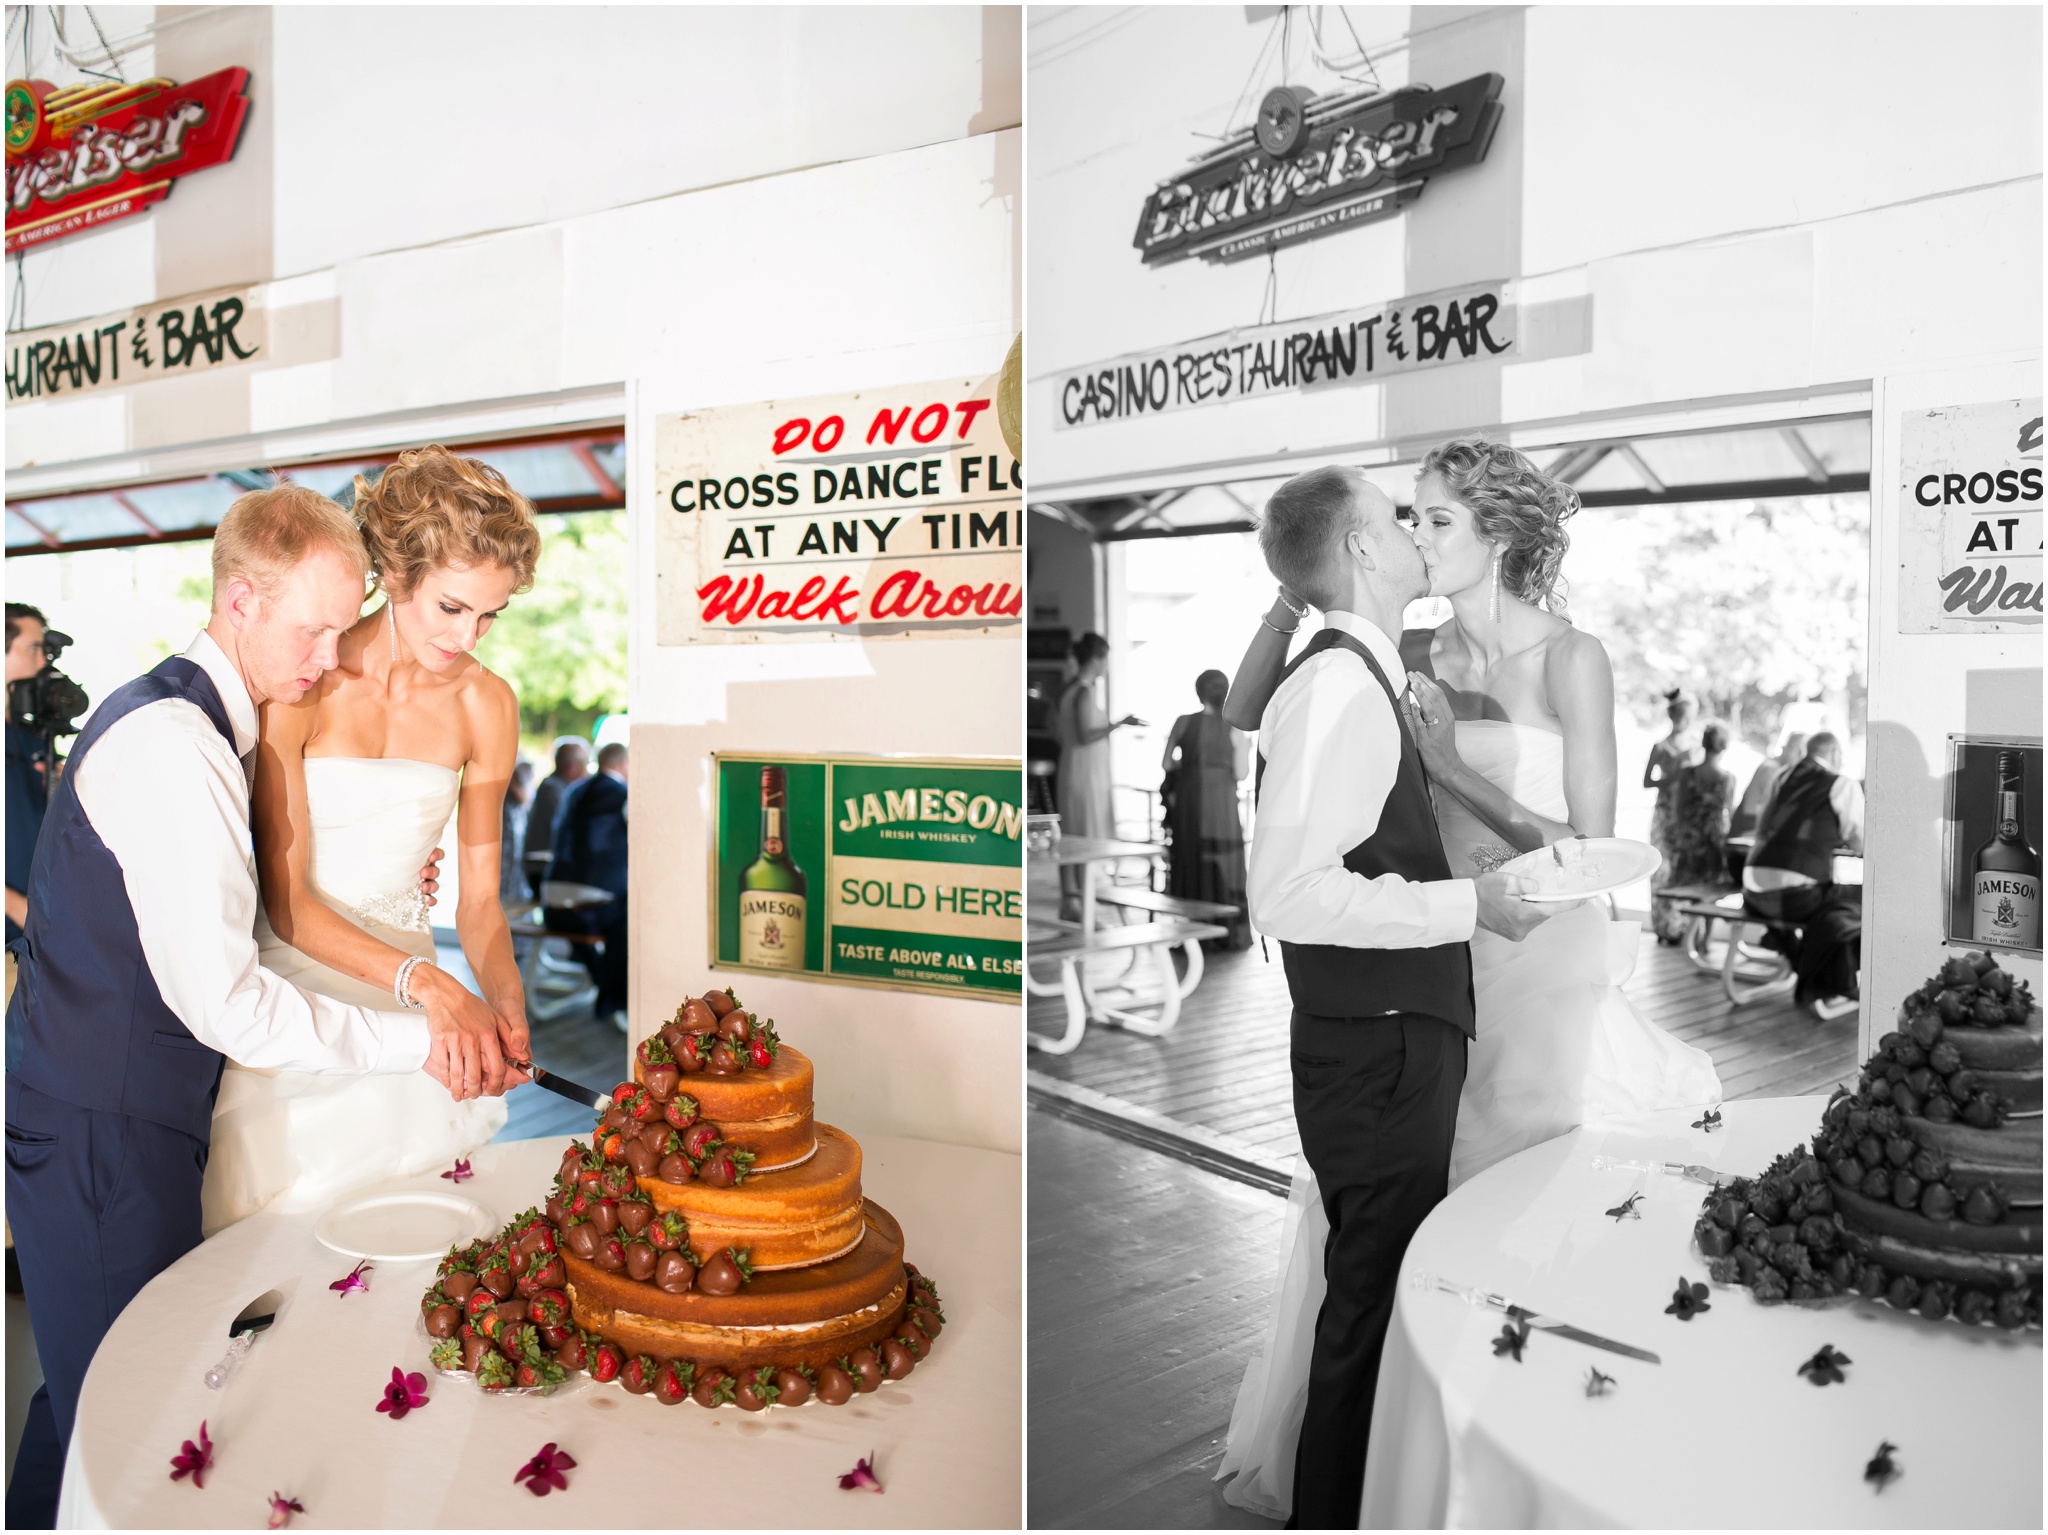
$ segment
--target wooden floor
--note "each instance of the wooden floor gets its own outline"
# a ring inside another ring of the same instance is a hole
[[[1064,1058],[1032,1051],[1030,1069],[1221,1135],[1261,1160],[1289,1168],[1299,1147],[1293,1124],[1287,1047],[1289,1002],[1276,944],[1269,964],[1257,945],[1246,952],[1210,956],[1201,986],[1185,1001],[1174,1033],[1158,1039],[1091,1024],[1079,1049]],[[1727,1100],[1824,1092],[1855,1071],[1856,1015],[1820,1022],[1786,996],[1739,1007],[1724,996],[1717,977],[1695,969],[1676,948],[1660,947],[1646,931],[1626,996],[1653,1022],[1713,1056]],[[1027,1026],[1045,1035],[1061,1032],[1064,1015],[1058,998],[1033,998]]]
[[[1029,1446],[1028,1525],[1033,1528],[1278,1528],[1223,1503],[1213,1482],[1238,1382],[1267,1322],[1284,1201],[1035,1109],[1029,1114]]]

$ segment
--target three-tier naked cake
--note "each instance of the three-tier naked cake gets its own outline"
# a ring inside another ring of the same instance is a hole
[[[815,1121],[812,1063],[724,991],[690,999],[637,1053],[633,1079],[619,1084],[589,1143],[570,1143],[544,1211],[528,1211],[496,1240],[449,1253],[422,1304],[437,1367],[472,1373],[485,1388],[548,1387],[578,1368],[665,1400],[758,1407],[817,1399],[834,1404],[910,1373],[944,1323],[934,1285],[904,1261],[904,1234],[893,1216],[862,1194],[860,1145],[843,1131]]]
[[[2024,982],[2015,982],[1986,953],[1954,958],[1905,1001],[1852,1090],[1837,1090],[1810,1145],[1787,1152],[1760,1179],[1739,1179],[1707,1197],[1694,1237],[1716,1280],[1745,1285],[1763,1302],[1817,1300],[1851,1293],[1929,1318],[2018,1329],[2040,1325],[2042,1274],[2042,1015]]]

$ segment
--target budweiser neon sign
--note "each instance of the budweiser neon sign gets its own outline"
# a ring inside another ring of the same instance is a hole
[[[140,213],[167,196],[173,179],[227,162],[234,153],[247,109],[247,70],[231,67],[182,86],[166,79],[57,89],[42,81],[15,81],[6,86],[6,252],[12,253]]]
[[[1501,75],[1488,73],[1440,90],[1411,86],[1388,95],[1320,100],[1297,88],[1279,87],[1264,98],[1256,125],[1179,175],[1163,180],[1145,201],[1133,243],[1148,266],[1198,256],[1213,263],[1238,260],[1394,214],[1420,196],[1430,176],[1483,161],[1500,118]]]

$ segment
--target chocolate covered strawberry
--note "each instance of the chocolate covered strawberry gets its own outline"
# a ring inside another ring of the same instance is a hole
[[[626,1145],[624,1153],[625,1164],[637,1178],[651,1178],[656,1176],[661,1158],[658,1152],[645,1139],[637,1138]]]
[[[698,1166],[697,1175],[702,1182],[714,1187],[732,1187],[745,1182],[755,1160],[753,1152],[720,1143]]]
[[[599,1151],[608,1167],[623,1161],[627,1140],[619,1127],[608,1127],[602,1133],[599,1140]],[[601,1187],[603,1183],[603,1173],[593,1181]]]
[[[639,1355],[628,1359],[620,1373],[619,1379],[628,1391],[637,1394],[647,1394],[653,1391],[659,1367],[649,1356]]]
[[[698,1120],[700,1109],[697,1100],[679,1092],[666,1101],[663,1112],[665,1122],[677,1131],[687,1130]]]
[[[587,1367],[594,1380],[600,1383],[607,1383],[618,1378],[623,1369],[626,1357],[621,1349],[611,1343],[599,1343],[589,1348]]]
[[[654,1219],[655,1211],[651,1199],[637,1191],[618,1202],[618,1215],[620,1231],[628,1238],[641,1236]]]
[[[771,1066],[779,1053],[780,1043],[773,1019],[755,1024],[751,1038],[745,1042],[748,1064],[763,1070]]]
[[[709,994],[705,997],[689,999],[680,1009],[679,1018],[689,1033],[702,1035],[715,1032],[720,1014],[718,1005],[711,1000],[712,995],[721,995],[727,1011],[736,1005],[728,995]]]
[[[695,1383],[695,1369],[691,1362],[671,1359],[661,1364],[656,1375],[653,1393],[664,1405],[678,1405],[689,1398]]]
[[[781,1395],[773,1367],[764,1367],[751,1371],[743,1371],[736,1379],[734,1402],[745,1411],[761,1411],[777,1403]]]
[[[637,1186],[633,1171],[621,1162],[605,1167],[600,1180],[600,1190],[606,1197],[617,1199],[633,1192]]]
[[[467,1270],[454,1270],[442,1276],[440,1283],[441,1290],[450,1301],[460,1305],[464,1304],[477,1287],[475,1272]]]
[[[885,1377],[890,1380],[900,1380],[909,1376],[917,1361],[917,1354],[900,1339],[893,1338],[882,1341],[880,1356]]]
[[[933,1307],[914,1303],[908,1311],[908,1319],[929,1339],[935,1340],[941,1332],[944,1320],[943,1315]]]
[[[708,1034],[691,1033],[685,1035],[675,1043],[673,1050],[675,1061],[680,1071],[686,1076],[704,1071],[709,1053]]]
[[[686,1251],[669,1251],[658,1254],[653,1273],[653,1283],[666,1294],[684,1294],[690,1292],[697,1272],[691,1258]]]
[[[737,1074],[743,1069],[737,1048],[730,1042],[720,1038],[711,1048],[705,1060],[705,1070],[711,1074],[724,1076]]]
[[[638,1237],[624,1243],[625,1271],[630,1279],[645,1282],[652,1279],[659,1254],[648,1242]]]
[[[870,1348],[861,1348],[845,1357],[841,1362],[854,1379],[856,1390],[862,1393],[869,1393],[878,1389],[885,1377],[884,1367],[877,1353]]]
[[[657,1168],[656,1176],[662,1181],[674,1184],[690,1182],[695,1176],[694,1164],[679,1151],[663,1157]]]
[[[536,1349],[516,1364],[514,1370],[514,1383],[520,1387],[536,1389],[546,1395],[567,1378],[568,1371],[554,1359],[551,1353]]]
[[[505,1299],[513,1294],[516,1283],[509,1256],[501,1250],[494,1250],[481,1264],[478,1271],[478,1285],[497,1299]]]
[[[682,1132],[682,1152],[694,1162],[700,1162],[711,1148],[723,1140],[723,1131],[718,1125],[700,1119]]]
[[[681,1073],[669,1044],[662,1036],[656,1035],[642,1042],[637,1052],[641,1063],[641,1076],[647,1092],[656,1103],[666,1105],[674,1096],[680,1083]]]
[[[538,1330],[528,1321],[506,1321],[499,1328],[493,1341],[496,1347],[510,1360],[516,1361],[522,1358],[530,1345],[538,1347]]]
[[[494,1351],[485,1355],[478,1363],[475,1373],[478,1384],[486,1391],[497,1392],[505,1390],[514,1383],[515,1375],[513,1364],[502,1354]]]
[[[608,1272],[619,1272],[624,1269],[626,1258],[623,1243],[614,1235],[601,1239],[593,1259],[595,1265]]]
[[[565,1182],[573,1182],[576,1175],[589,1151],[589,1147],[579,1140],[572,1140],[569,1146],[562,1155],[558,1171],[558,1177]]]
[[[568,1252],[586,1262],[593,1261],[602,1234],[587,1220],[572,1220],[565,1230],[563,1239]]]
[[[779,1368],[774,1373],[774,1380],[779,1393],[780,1405],[793,1407],[801,1405],[811,1397],[814,1383],[812,1372],[803,1366]]]
[[[554,1354],[555,1361],[566,1370],[574,1371],[588,1368],[590,1347],[584,1335],[572,1328],[556,1348]]]
[[[480,1288],[473,1292],[464,1308],[464,1320],[480,1332],[484,1331],[485,1320],[496,1316],[497,1299],[488,1291]]]
[[[618,1105],[624,1109],[628,1122],[635,1124],[644,1124],[661,1116],[661,1106],[645,1088],[636,1086]]]
[[[644,1234],[649,1242],[661,1253],[673,1252],[684,1246],[688,1239],[688,1223],[678,1212],[668,1211],[660,1214],[649,1224]]]
[[[728,1247],[705,1260],[700,1266],[695,1281],[698,1291],[713,1296],[729,1296],[737,1293],[753,1274],[749,1250]]]
[[[474,1374],[484,1358],[492,1353],[492,1346],[489,1340],[481,1336],[472,1336],[461,1341],[461,1368],[465,1371]]]
[[[733,1378],[715,1367],[707,1367],[697,1375],[691,1394],[692,1400],[702,1407],[714,1408],[734,1400],[736,1390]]]
[[[462,1320],[462,1313],[459,1308],[444,1301],[425,1313],[425,1327],[431,1337],[443,1340],[453,1338]]]
[[[586,1218],[600,1238],[609,1237],[618,1229],[618,1203],[610,1197],[604,1197],[592,1202]]]
[[[842,1405],[851,1400],[857,1388],[853,1375],[843,1361],[822,1366],[816,1370],[814,1384],[817,1397],[822,1403],[832,1406]]]
[[[430,1350],[430,1362],[438,1371],[450,1372],[462,1370],[463,1365],[460,1341],[451,1338],[434,1345]]]
[[[709,990],[700,998],[708,1007],[715,1017],[720,1017],[740,1006],[732,989],[728,988]]]
[[[560,1289],[549,1288],[538,1291],[528,1303],[528,1320],[545,1327],[563,1327],[572,1325],[572,1314],[565,1294]]]
[[[746,1042],[752,1037],[754,1020],[751,1014],[743,1009],[736,1007],[720,1017],[717,1026],[717,1035],[722,1040],[737,1044]]]

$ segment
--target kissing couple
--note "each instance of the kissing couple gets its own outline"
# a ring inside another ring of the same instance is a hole
[[[1289,989],[1294,1109],[1303,1151],[1291,1192],[1274,1318],[1240,1388],[1219,1477],[1236,1473],[1225,1500],[1301,1528],[1357,1528],[1379,1362],[1409,1239],[1448,1190],[1504,1157],[1587,1123],[1720,1099],[1713,1061],[1638,1015],[1619,989],[1633,969],[1638,925],[1611,921],[1603,903],[1535,904],[1501,863],[1563,839],[1613,835],[1617,777],[1612,673],[1603,645],[1566,618],[1561,571],[1576,494],[1506,446],[1471,437],[1445,443],[1424,457],[1409,518],[1358,469],[1331,466],[1291,478],[1270,497],[1257,536],[1281,592],[1242,661],[1224,714],[1235,726],[1259,730],[1260,780],[1246,891],[1254,925],[1280,942]],[[1452,615],[1435,629],[1403,630],[1411,603],[1445,598]],[[1311,606],[1324,622],[1290,665],[1289,639]]]
[[[112,692],[87,719],[52,793],[33,861],[16,987],[6,1014],[6,1206],[45,1382],[33,1397],[7,1500],[10,1527],[52,1527],[63,1459],[87,1366],[114,1319],[147,1282],[214,1231],[274,1201],[305,1209],[384,1178],[423,1173],[485,1144],[506,1122],[502,1093],[528,1078],[509,1063],[530,1060],[523,989],[498,888],[503,797],[518,755],[518,706],[510,687],[469,654],[514,593],[530,586],[541,543],[531,506],[495,470],[437,447],[404,453],[374,484],[356,479],[354,512],[289,482],[238,498],[212,541],[212,613],[187,650]],[[455,925],[482,999],[437,966],[428,914],[450,813],[455,814],[461,882]],[[385,599],[365,616],[366,590]]]

